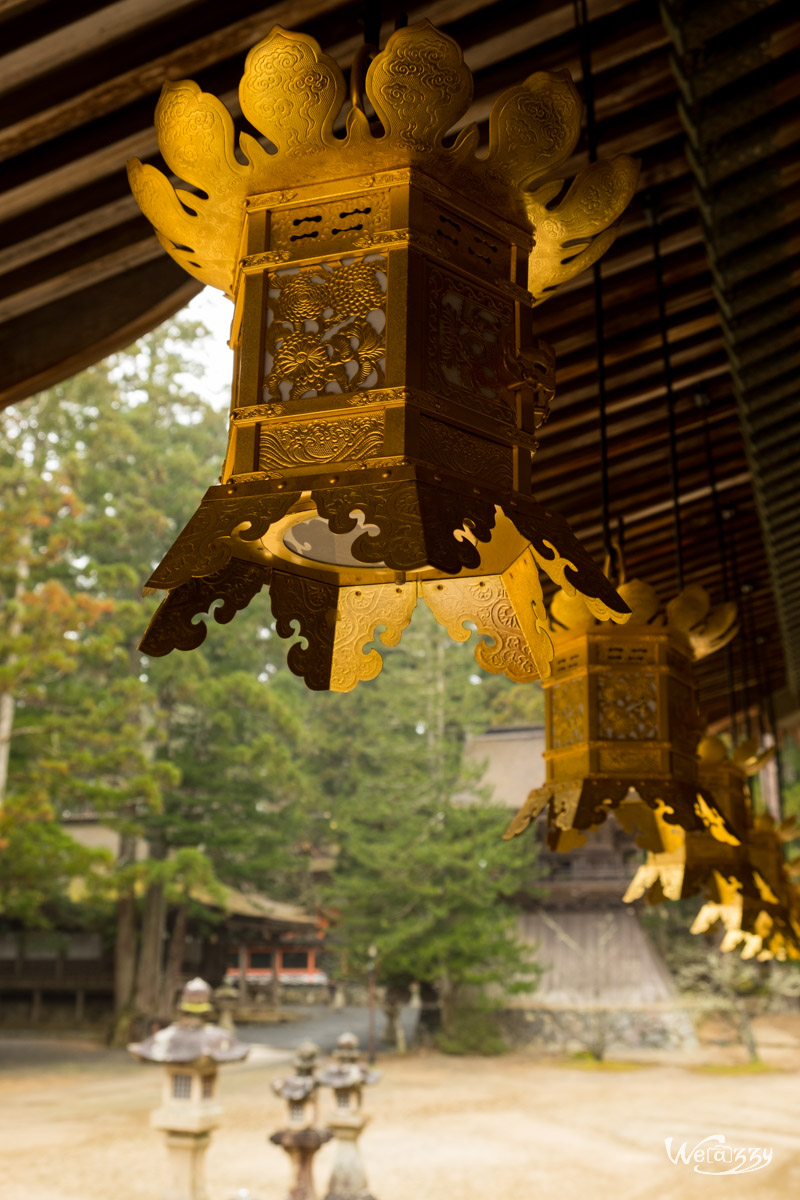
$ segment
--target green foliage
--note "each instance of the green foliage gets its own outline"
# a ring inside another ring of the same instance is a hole
[[[224,900],[220,881],[278,893],[296,891],[305,875],[305,859],[286,850],[303,783],[294,752],[305,731],[291,708],[292,690],[264,686],[258,677],[268,660],[257,611],[243,615],[235,630],[217,628],[207,651],[149,663],[136,646],[156,599],[141,599],[141,585],[198,504],[224,453],[225,421],[185,386],[191,375],[185,350],[203,331],[194,323],[174,321],[141,341],[137,346],[0,415],[0,509],[0,726],[1,803],[5,797],[0,855],[0,915],[27,925],[49,920],[71,879],[85,903],[162,889],[167,904],[188,903],[196,916],[204,911],[189,895],[201,894],[211,906]],[[57,817],[94,814],[121,836],[118,863],[90,855],[60,826]],[[136,861],[136,844],[151,850]]]
[[[506,811],[487,803],[460,803],[458,798],[474,790],[475,778],[464,768],[462,750],[467,732],[488,724],[482,678],[426,610],[419,606],[400,646],[388,655],[384,674],[369,687],[342,698],[324,697],[317,703],[319,776],[324,783],[326,810],[320,814],[336,844],[336,865],[324,902],[337,917],[337,932],[345,946],[350,971],[365,971],[369,946],[375,946],[380,980],[397,986],[415,980],[436,986],[450,1035],[448,1007],[464,989],[496,982],[508,990],[530,989],[535,975],[527,949],[516,936],[513,897],[521,890],[531,891],[536,875],[531,839],[502,843]]]
[[[514,930],[513,897],[536,879],[533,841],[501,842],[507,813],[486,803],[460,803],[458,798],[476,795],[476,775],[463,768],[466,735],[492,724],[541,719],[541,691],[488,676],[477,668],[468,646],[454,644],[421,604],[399,648],[386,652],[383,676],[345,696],[309,693],[285,666],[286,645],[278,639],[263,595],[193,652],[150,661],[136,647],[157,598],[141,599],[141,586],[217,475],[224,450],[225,420],[191,392],[186,350],[203,332],[194,324],[175,320],[121,354],[2,414],[0,570],[0,692],[10,724],[3,858],[17,857],[13,885],[0,892],[0,912],[26,924],[42,919],[70,878],[79,877],[84,899],[147,898],[203,914],[222,901],[224,883],[314,905],[321,897],[308,872],[309,862],[320,854],[335,862],[322,900],[336,915],[336,937],[354,972],[363,971],[368,946],[376,945],[381,980],[434,983],[449,1014],[475,986],[496,982],[511,990],[530,987],[535,974]],[[86,857],[53,818],[92,812],[121,837],[117,863]],[[469,1040],[450,1023],[448,1036]]]
[[[535,726],[543,726],[545,721],[545,710],[544,693],[540,683],[536,682],[526,685],[515,685],[502,676],[493,678],[490,685],[493,692],[491,703],[493,724],[509,727],[530,725]]]
[[[509,1048],[499,1029],[497,1006],[486,1002],[482,1003],[475,1001],[470,1004],[465,1002],[458,1005],[451,1014],[448,1031],[440,1030],[435,1039],[437,1047],[444,1053],[454,1055],[470,1055],[493,1056],[505,1053]]]
[[[29,928],[45,928],[52,924],[54,909],[60,905],[73,879],[80,877],[87,881],[86,894],[88,898],[104,888],[105,878],[103,870],[109,863],[103,851],[85,849],[63,831],[46,804],[35,807],[15,796],[0,811],[0,913],[6,920],[20,923]]]

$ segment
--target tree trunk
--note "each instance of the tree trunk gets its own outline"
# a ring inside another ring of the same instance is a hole
[[[137,963],[137,917],[135,896],[132,888],[118,897],[116,915],[116,936],[114,950],[114,1009],[117,1022],[113,1040],[115,1045],[119,1039],[127,1041],[127,1029],[123,1029],[122,1017],[129,1012],[132,1003]],[[134,863],[136,858],[136,836],[126,832],[120,836],[116,867],[120,870]]]
[[[114,972],[114,1000],[115,1014],[119,1016],[129,1008],[131,1003],[136,972],[137,945],[136,916],[136,903],[132,892],[120,897],[117,903],[117,913]]]
[[[160,1007],[160,1012],[163,1017],[171,1018],[175,1004],[176,994],[180,981],[180,975],[186,936],[187,918],[187,910],[184,903],[177,908],[174,920],[166,961]]]
[[[238,948],[239,982],[238,980],[238,1006],[241,1010],[249,1004],[249,992],[247,976],[248,960],[248,949],[246,945],[240,944]],[[275,960],[273,955],[273,973],[275,970]]]
[[[733,997],[733,1006],[739,1029],[741,1040],[747,1052],[750,1063],[756,1063],[760,1061],[758,1049],[756,1044],[750,1019],[745,1002],[740,997]]]
[[[452,1027],[452,1023],[455,1005],[455,989],[447,972],[443,971],[437,982],[437,990],[441,1019],[442,1032],[446,1035],[450,1034]]]
[[[12,734],[15,710],[15,702],[12,693],[8,690],[2,690],[0,694],[0,807],[2,807],[7,785],[9,756],[10,752],[10,742]]]
[[[0,691],[0,807],[2,807],[7,787],[10,746],[15,714],[15,700],[12,692],[10,688]],[[30,566],[28,559],[21,556],[16,565],[16,578],[13,601],[14,605],[13,614],[8,625],[8,637],[11,642],[21,635],[23,626],[19,609],[29,580]],[[31,545],[31,536],[29,532],[22,534],[20,539],[21,549],[30,553]],[[11,668],[17,659],[16,655],[9,653],[6,664],[7,668]]]
[[[161,882],[151,882],[145,896],[137,977],[135,1005],[137,1011],[150,1019],[157,1018],[163,977],[162,963],[165,910],[164,888]]]
[[[402,1004],[398,1001],[391,1001],[383,1006],[387,1022],[387,1030],[395,1044],[396,1049],[399,1054],[407,1054],[407,1043],[402,1020]]]

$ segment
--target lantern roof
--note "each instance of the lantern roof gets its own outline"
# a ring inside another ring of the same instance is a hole
[[[360,1057],[358,1038],[353,1033],[345,1032],[338,1037],[333,1062],[329,1064],[316,1075],[319,1083],[337,1090],[359,1090],[365,1086],[373,1085],[381,1079],[381,1073],[367,1067],[359,1061]]]
[[[644,897],[649,905],[703,894],[705,901],[692,926],[692,933],[703,933],[719,922],[725,931],[721,946],[722,951],[739,950],[743,958],[800,958],[800,894],[783,855],[782,843],[796,836],[795,819],[778,822],[768,813],[755,813],[745,778],[756,773],[771,758],[770,748],[760,752],[754,739],[740,744],[732,753],[720,738],[707,735],[698,746],[699,778],[736,834],[735,840],[715,837],[708,831],[686,831],[666,823],[661,814],[653,814],[646,861],[638,868],[623,898],[629,903]],[[654,842],[661,844],[654,853]]]
[[[315,1043],[307,1039],[296,1050],[293,1062],[294,1073],[284,1079],[273,1080],[270,1085],[275,1094],[291,1103],[304,1103],[311,1099],[319,1085],[315,1071],[319,1050]]]
[[[168,1064],[197,1064],[207,1061],[218,1063],[238,1061],[246,1057],[249,1052],[249,1045],[239,1041],[228,1031],[204,1019],[212,1010],[212,989],[206,981],[196,976],[184,986],[179,1004],[180,1014],[177,1020],[141,1042],[128,1044],[128,1051],[141,1061]]]
[[[238,91],[242,114],[268,140],[269,150],[245,131],[236,138],[233,120],[222,102],[188,80],[164,83],[155,118],[159,149],[172,172],[205,195],[176,188],[160,170],[134,157],[128,166],[131,189],[167,251],[190,275],[232,295],[239,264],[244,216],[250,198],[263,193],[289,193],[306,184],[410,167],[506,216],[535,238],[527,283],[536,304],[599,258],[614,240],[617,222],[634,194],[639,166],[626,154],[584,167],[563,197],[564,179],[552,178],[569,160],[580,135],[582,104],[568,72],[537,72],[499,96],[489,113],[489,152],[478,156],[478,131],[474,123],[447,137],[472,103],[473,80],[457,42],[425,20],[395,31],[367,69],[363,87],[382,128],[375,134],[357,95],[347,114],[344,138],[333,132],[348,90],[340,67],[310,36],[276,26],[248,54]]]
[[[168,1064],[196,1064],[206,1060],[219,1064],[243,1060],[248,1055],[250,1047],[232,1036],[230,1032],[214,1024],[189,1020],[184,1017],[153,1034],[142,1042],[129,1044],[128,1051],[141,1061]]]
[[[632,612],[625,628],[629,637],[640,637],[644,626],[651,631],[673,630],[685,639],[696,662],[725,646],[738,633],[737,605],[730,600],[713,607],[708,594],[702,584],[690,584],[664,606],[660,600],[655,588],[640,578],[620,583],[617,590]],[[550,609],[550,625],[553,638],[557,641],[578,632],[588,632],[598,628],[598,623],[590,612],[564,591],[560,590],[554,595]]]

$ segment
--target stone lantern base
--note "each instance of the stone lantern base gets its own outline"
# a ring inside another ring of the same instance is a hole
[[[169,1183],[162,1195],[162,1200],[209,1200],[205,1182],[205,1157],[211,1138],[210,1131],[199,1133],[180,1132],[167,1130],[164,1135],[169,1159]]]
[[[358,1147],[358,1139],[369,1118],[358,1112],[338,1114],[329,1120],[328,1126],[337,1140],[337,1153],[326,1195],[324,1200],[375,1200],[369,1190],[366,1175]]]
[[[318,1200],[313,1179],[313,1163],[314,1157],[321,1146],[331,1139],[332,1135],[331,1131],[305,1127],[305,1128],[281,1130],[272,1135],[269,1140],[274,1144],[279,1145],[285,1150],[291,1161],[293,1173],[293,1179],[286,1200]]]

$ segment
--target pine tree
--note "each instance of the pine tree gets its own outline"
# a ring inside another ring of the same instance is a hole
[[[529,845],[502,843],[503,810],[458,799],[475,793],[476,779],[463,766],[463,745],[469,731],[485,729],[509,687],[478,669],[467,646],[454,644],[421,604],[398,649],[385,652],[385,673],[347,696],[311,693],[285,668],[285,645],[275,635],[267,601],[260,596],[228,626],[216,626],[199,650],[150,661],[136,647],[157,598],[141,599],[141,585],[191,513],[224,454],[224,421],[188,387],[187,348],[200,333],[197,327],[174,321],[129,350],[5,414],[9,451],[0,464],[5,526],[0,580],[6,599],[0,631],[0,711],[12,716],[5,830],[6,854],[13,839],[20,868],[12,901],[0,891],[7,912],[29,922],[77,874],[86,896],[104,894],[115,915],[117,1011],[161,1015],[169,1006],[189,914],[203,911],[197,895],[213,898],[224,884],[314,903],[308,856],[337,844],[338,855],[325,903],[337,912],[337,936],[356,970],[374,942],[384,982],[403,983],[416,979],[437,986],[447,1023],[460,996],[479,983],[525,984],[527,964],[513,933],[512,896],[536,874]],[[119,833],[120,853],[114,865],[87,862],[53,820],[59,813],[91,810]],[[37,891],[30,879],[40,858],[48,863],[49,892]]]
[[[0,637],[4,655],[0,685],[27,719],[18,723],[5,825],[19,812],[18,826],[43,843],[42,821],[48,816],[49,863],[56,843],[64,849],[63,871],[51,871],[54,897],[70,874],[80,874],[87,893],[86,860],[53,818],[60,814],[91,810],[119,834],[120,855],[105,877],[107,899],[115,908],[116,1009],[160,1016],[166,1001],[193,888],[220,899],[220,882],[269,889],[305,874],[305,859],[283,849],[295,845],[290,826],[303,782],[293,749],[303,730],[280,686],[266,687],[269,644],[261,623],[270,611],[243,613],[234,629],[216,627],[207,649],[150,663],[136,647],[156,598],[141,600],[141,585],[193,510],[224,451],[224,420],[187,388],[187,347],[200,331],[174,322],[120,354],[6,414],[13,445],[3,467],[3,507],[11,529],[33,526],[34,537],[9,545],[3,561],[24,564],[2,578],[10,599]],[[14,912],[27,914],[42,901],[34,891],[29,902],[16,899]],[[168,914],[172,919],[171,950],[165,963],[162,950]],[[37,857],[19,854],[20,831],[14,826],[14,846],[21,864]],[[137,862],[135,849],[145,843],[148,855]]]
[[[533,887],[536,871],[531,845],[501,842],[505,811],[486,802],[466,801],[476,788],[475,772],[464,767],[463,748],[467,732],[487,727],[493,682],[477,669],[467,647],[455,643],[420,604],[399,648],[388,654],[383,674],[373,683],[344,697],[322,696],[316,700],[317,760],[312,769],[322,786],[325,808],[321,815],[336,844],[334,875],[325,895],[351,972],[365,971],[369,946],[376,947],[379,976],[392,992],[416,981],[436,988],[445,1033],[451,1032],[457,1010],[479,985],[500,984],[508,991],[531,987],[535,976],[528,950],[515,935],[514,896]]]
[[[0,915],[30,925],[48,923],[48,905],[62,895],[66,882],[78,872],[89,873],[102,864],[102,856],[84,851],[58,825],[49,787],[47,756],[38,751],[51,730],[57,730],[69,715],[55,710],[54,696],[74,674],[84,653],[98,640],[98,624],[112,610],[109,601],[71,584],[70,559],[80,507],[72,476],[53,449],[64,421],[58,406],[49,398],[24,410],[6,410],[0,417],[0,734]]]

